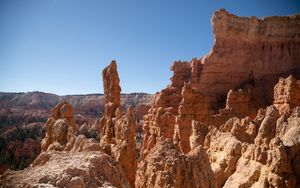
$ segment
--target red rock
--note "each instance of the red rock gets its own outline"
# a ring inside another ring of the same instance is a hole
[[[52,110],[52,117],[49,118],[46,124],[46,133],[45,137],[42,141],[41,151],[45,151],[50,148],[56,150],[62,150],[66,149],[70,150],[69,145],[67,148],[67,143],[72,145],[74,141],[77,134],[77,128],[75,120],[73,116],[73,108],[65,101],[64,101],[55,106]]]
[[[279,83],[275,85],[274,92],[274,103],[273,101],[274,106],[278,109],[280,114],[289,113],[291,108],[293,108],[297,106],[300,106],[300,81],[297,81],[294,76],[290,76],[286,79],[282,78],[279,79]]]
[[[215,43],[211,52],[202,58],[198,59],[194,59],[190,62],[175,62],[170,69],[174,72],[169,85],[160,92],[155,95],[152,105],[144,120],[144,141],[142,151],[142,156],[145,157],[160,138],[170,138],[175,144],[179,144],[179,148],[186,153],[190,150],[189,145],[189,137],[191,134],[191,124],[192,120],[196,120],[208,125],[212,125],[219,127],[232,117],[242,117],[249,116],[252,120],[256,115],[256,113],[259,108],[272,104],[273,88],[277,81],[278,77],[292,74],[300,78],[300,57],[299,53],[300,39],[300,28],[299,30],[300,19],[300,15],[281,17],[268,17],[261,19],[254,17],[249,18],[245,17],[238,17],[227,12],[222,9],[215,12],[212,19],[212,25],[215,36]],[[198,91],[198,95],[202,95],[202,101],[193,95],[189,98],[191,105],[183,103],[184,97],[190,97],[183,95],[183,89],[185,84],[189,86],[192,90]],[[224,99],[227,94],[226,105]],[[193,109],[198,114],[192,113]]]
[[[114,113],[117,108],[120,107],[120,97],[121,87],[119,86],[119,82],[120,82],[117,70],[117,66],[116,61],[112,61],[110,65],[103,70],[102,75],[103,79],[104,95],[105,110],[106,116],[110,116],[114,117],[115,114]]]
[[[217,187],[239,187],[243,186],[264,187],[294,187],[299,184],[299,165],[290,166],[299,160],[298,128],[296,115],[291,116],[291,112],[299,105],[300,98],[299,81],[292,77],[282,80],[275,86],[279,76],[294,75],[298,80],[300,75],[300,36],[300,15],[281,17],[267,17],[263,19],[240,17],[230,14],[223,10],[218,10],[211,19],[215,36],[215,42],[212,52],[200,59],[194,59],[190,62],[176,62],[171,66],[174,73],[170,84],[160,92],[156,94],[148,114],[144,119],[144,138],[142,150],[142,159],[139,163],[136,185],[140,187],[146,187],[174,185],[165,181],[170,176],[166,173],[155,175],[169,163],[165,161],[160,164],[153,162],[160,153],[169,156],[168,152],[173,152],[172,156],[180,161],[180,156],[174,155],[175,151],[182,155],[199,146],[204,145],[207,151]],[[174,145],[173,149],[166,147],[164,151],[157,149],[166,139]],[[176,176],[171,176],[171,179],[178,181]],[[274,92],[274,105],[271,105]]]
[[[102,130],[101,134],[100,147],[108,154],[112,156],[115,160],[119,162],[121,166],[125,173],[127,179],[131,186],[133,186],[135,180],[136,158],[135,128],[136,129],[134,113],[133,109],[129,107],[126,114],[123,113],[120,107],[120,95],[121,89],[119,85],[119,78],[117,70],[117,66],[114,60],[110,65],[103,70],[104,95],[105,99],[105,111],[104,115],[101,120],[101,124]]]
[[[145,187],[172,187],[176,188],[185,187],[209,187],[213,188],[215,185],[214,176],[210,167],[207,155],[203,149],[204,148],[198,147],[196,148],[189,153],[185,155],[178,151],[175,147],[170,141],[165,140],[158,143],[151,151],[144,160],[139,163],[135,185],[136,188]]]

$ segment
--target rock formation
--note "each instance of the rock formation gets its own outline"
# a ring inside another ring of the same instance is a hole
[[[284,17],[267,17],[263,19],[240,17],[230,14],[223,10],[215,11],[212,21],[213,29],[215,36],[215,43],[211,52],[202,58],[194,59],[190,62],[174,62],[171,68],[174,72],[169,85],[154,96],[152,105],[148,113],[144,118],[144,136],[141,161],[139,162],[136,183],[137,187],[150,187],[157,186],[168,187],[166,182],[168,178],[175,179],[169,185],[179,188],[177,177],[164,172],[164,165],[168,165],[169,160],[158,164],[155,157],[175,155],[180,162],[180,156],[186,156],[202,145],[208,156],[216,187],[295,187],[300,185],[299,165],[295,165],[299,160],[299,127],[298,110],[300,95],[299,85],[300,73],[300,16],[296,15]],[[173,148],[167,147],[163,150],[161,145],[166,139]],[[201,186],[199,181],[190,187]],[[278,83],[279,77],[293,75],[285,79],[281,78]],[[163,172],[157,176],[152,174]],[[176,167],[181,168],[179,162]]]
[[[125,114],[122,111],[120,107],[120,95],[121,89],[119,85],[119,78],[117,70],[117,65],[115,61],[112,61],[110,65],[104,69],[102,74],[103,78],[104,87],[105,107],[105,113],[101,120],[101,135],[100,146],[107,154],[111,155],[114,159],[120,163],[131,186],[133,186],[135,180],[136,158],[135,131],[136,128],[135,123],[134,111],[130,106]]]
[[[42,151],[47,151],[49,147],[49,149],[57,150],[61,151],[64,150],[66,145],[71,142],[75,139],[77,133],[77,129],[75,120],[73,116],[73,109],[67,102],[63,102],[61,103],[60,103],[52,109],[52,117],[48,119],[48,120],[46,124],[46,133],[45,137],[42,141],[42,145],[41,147]]]
[[[9,170],[0,177],[0,186],[3,187],[123,187],[125,188],[130,186],[122,168],[113,158],[102,151],[98,142],[93,139],[88,139],[82,135],[77,136],[77,127],[73,115],[73,108],[66,102],[61,102],[52,109],[52,113],[46,124],[46,133],[45,137],[42,141],[41,148],[42,152],[28,168],[20,171],[13,171]]]
[[[272,103],[272,92],[274,84],[278,81],[278,75],[287,76],[290,74],[298,75],[300,67],[299,61],[300,23],[300,15],[281,17],[267,17],[260,19],[253,17],[249,18],[243,17],[238,17],[222,9],[215,12],[212,18],[212,25],[215,38],[215,42],[211,52],[200,60],[195,62],[195,65],[201,69],[201,71],[197,70],[197,74],[191,73],[191,78],[193,85],[201,90],[204,94],[211,95],[218,97],[223,95],[232,89],[245,87],[247,85],[254,85],[258,91],[265,91],[259,95],[265,101],[253,101],[263,105]],[[193,78],[194,74],[199,79],[195,82]],[[259,86],[256,85],[263,85],[263,89]]]
[[[297,98],[300,96],[299,83],[292,75],[287,78],[280,78],[278,83],[274,88],[274,104],[263,109],[259,109],[255,118],[247,117],[243,118],[233,117],[220,126],[208,125],[205,123],[205,119],[197,121],[195,116],[185,123],[190,126],[191,132],[189,140],[191,151],[186,152],[176,146],[176,127],[173,141],[162,136],[157,136],[156,141],[148,152],[139,163],[136,178],[136,187],[184,187],[182,186],[192,187],[296,187],[300,185],[299,161],[300,149],[300,102]],[[191,166],[186,164],[189,163],[188,156],[196,151],[201,157],[197,156],[196,159],[202,159],[202,161],[193,161]],[[207,112],[207,106],[200,102],[193,103],[188,108],[191,112],[196,109],[193,105],[201,104],[204,108],[204,112]],[[194,173],[199,174],[208,173],[212,171],[213,174],[203,177],[194,178]],[[197,97],[191,95],[188,97],[184,96],[183,99],[189,99],[196,102],[198,97],[204,95],[198,94]],[[180,170],[191,172],[189,175],[189,181],[186,182],[186,174]],[[288,106],[288,111],[279,112],[282,106]],[[227,98],[227,105],[226,110],[231,105]],[[204,161],[208,156],[209,164]],[[202,112],[198,110],[198,114],[207,114]],[[183,92],[187,89],[184,85]],[[215,122],[207,120],[211,123]],[[182,114],[179,110],[179,115]]]
[[[296,15],[284,17],[268,17],[261,19],[254,17],[248,18],[235,16],[222,9],[215,12],[212,19],[212,24],[215,37],[215,43],[211,52],[202,58],[198,59],[194,59],[190,62],[174,62],[171,68],[174,72],[169,85],[154,97],[153,104],[145,118],[144,125],[144,131],[143,156],[147,155],[158,139],[158,137],[169,138],[179,145],[185,153],[190,150],[188,138],[191,134],[191,123],[193,119],[209,125],[210,124],[217,126],[223,125],[230,117],[243,117],[248,116],[254,118],[258,109],[272,104],[273,89],[280,76],[287,76],[292,73],[297,79],[300,79],[300,16]],[[197,91],[194,97],[189,98],[191,105],[186,107],[184,100],[187,85],[193,90]],[[184,111],[185,108],[189,110],[204,113],[202,118],[192,112]],[[197,110],[192,106],[200,103],[204,104],[203,108]],[[225,104],[226,101],[226,107],[222,109]]]
[[[17,93],[8,93],[0,92],[0,142],[4,145],[0,148],[0,152],[3,157],[2,163],[0,163],[0,175],[8,168],[18,170],[28,167],[41,152],[41,139],[43,139],[44,125],[53,107],[61,101],[67,101],[73,108],[74,116],[78,129],[78,134],[82,134],[89,138],[100,139],[100,118],[104,113],[104,94],[71,95],[61,96],[48,93],[39,92]],[[144,93],[132,93],[128,94],[121,94],[121,108],[127,108],[131,106],[135,108],[135,116],[139,126],[137,132],[138,130],[140,136],[142,132],[143,117],[148,111],[151,105],[149,105],[152,95]],[[139,138],[139,145],[140,147],[142,138]]]
[[[120,89],[116,63],[113,61],[103,72],[104,89],[105,93],[105,114],[100,121],[100,124],[102,136],[99,144],[95,139],[88,139],[83,135],[77,136],[77,128],[73,113],[73,109],[69,103],[65,101],[58,104],[52,109],[52,113],[46,124],[46,134],[41,145],[42,152],[35,160],[30,167],[18,172],[8,170],[0,179],[0,186],[5,187],[19,187],[34,186],[39,187],[43,186],[66,187],[133,187],[135,180],[136,158],[135,135],[135,120],[133,107],[129,107],[125,114],[122,112],[120,104]]]
[[[182,154],[181,152],[177,151],[174,144],[167,140],[163,140],[165,141],[160,142],[153,148],[151,152],[144,160],[139,163],[136,180],[135,186],[136,188],[153,187],[197,187],[202,188],[211,187],[215,187],[214,175],[210,167],[208,157],[205,151],[200,146],[196,148],[190,152],[186,155]]]
[[[122,173],[122,171],[112,158],[102,152],[98,151],[77,152],[73,153],[62,151],[64,152],[51,151],[44,155],[42,159],[34,162],[32,166],[21,171],[12,171],[10,170],[0,177],[0,187],[14,187],[18,188],[27,187],[62,187],[71,188],[76,187],[80,188],[87,187],[129,187],[126,179]]]
[[[281,114],[288,113],[290,109],[295,107],[300,104],[300,94],[299,96],[300,90],[300,82],[295,79],[295,77],[291,76],[289,76],[289,77],[285,79],[283,78],[280,79],[278,84],[275,86],[274,95],[274,101],[273,103],[275,107],[279,110]]]
[[[300,46],[300,16],[268,17],[263,19],[240,17],[230,14],[223,10],[215,11],[212,21],[215,36],[215,43],[211,52],[202,58],[194,59],[190,62],[175,62],[171,68],[174,73],[168,86],[154,96],[150,109],[144,119],[141,156],[137,165],[135,132],[136,126],[135,114],[132,107],[128,107],[125,113],[122,107],[120,82],[115,61],[103,70],[104,100],[104,116],[93,124],[99,123],[101,138],[99,142],[81,135],[77,136],[77,128],[73,113],[73,108],[65,101],[56,106],[46,124],[46,135],[42,142],[42,152],[30,167],[18,172],[8,170],[0,179],[0,187],[40,187],[44,186],[71,187],[135,187],[139,188],[158,187],[206,187],[285,187],[289,188],[300,187]],[[149,109],[143,105],[142,110]]]

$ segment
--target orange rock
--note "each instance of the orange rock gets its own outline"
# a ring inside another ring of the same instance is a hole
[[[135,180],[136,158],[136,154],[135,131],[136,127],[135,123],[134,110],[130,107],[128,108],[127,113],[123,113],[120,107],[120,95],[121,89],[119,85],[119,79],[116,62],[112,61],[110,65],[103,70],[104,95],[105,99],[105,111],[104,115],[101,120],[101,124],[102,128],[101,133],[100,147],[108,154],[112,156],[115,160],[119,162],[121,166],[125,173],[126,177],[132,187]]]
[[[192,120],[196,120],[208,125],[213,125],[219,127],[232,117],[243,117],[248,116],[252,119],[254,119],[259,108],[268,106],[272,103],[273,89],[279,76],[285,76],[290,73],[300,79],[300,65],[299,61],[300,31],[297,26],[300,24],[300,15],[281,17],[268,17],[260,19],[253,17],[249,18],[245,17],[238,17],[222,9],[215,12],[212,19],[212,25],[215,37],[215,43],[211,52],[207,55],[199,59],[194,58],[191,62],[183,62],[179,61],[174,63],[171,68],[173,75],[171,79],[171,83],[163,90],[155,95],[152,105],[144,120],[144,138],[142,150],[142,156],[145,157],[155,145],[158,140],[168,138],[180,147],[178,148],[186,153],[190,150],[189,137],[191,133],[191,124]],[[196,95],[203,96],[201,100],[189,91],[199,91]],[[184,85],[188,85],[190,89],[183,92]],[[189,99],[190,104],[182,102]],[[253,140],[253,132],[252,137],[248,139]],[[273,27],[274,23],[279,24]],[[224,100],[227,94],[227,101]],[[237,128],[234,132],[238,132]]]
[[[100,151],[70,152],[47,151],[40,154],[32,166],[20,171],[7,171],[4,175],[0,177],[0,187],[15,187],[19,188],[24,187],[97,187],[110,187],[131,188],[122,170],[111,157]]]
[[[142,158],[139,164],[136,185],[140,187],[167,186],[169,184],[165,180],[170,176],[166,173],[156,175],[168,162],[157,164],[153,162],[160,153],[164,156],[169,156],[169,152],[180,161],[180,156],[175,153],[183,155],[200,146],[204,145],[209,157],[210,164],[215,176],[216,187],[239,187],[243,186],[264,187],[270,186],[277,187],[294,187],[299,184],[299,165],[290,166],[299,161],[298,129],[296,123],[300,121],[295,114],[291,116],[292,110],[297,111],[295,107],[300,106],[300,98],[299,81],[295,80],[300,78],[299,48],[300,44],[300,15],[281,17],[267,17],[263,19],[240,17],[230,14],[224,10],[218,10],[211,19],[215,36],[215,43],[211,52],[202,58],[194,59],[190,62],[175,62],[171,68],[174,72],[169,85],[155,96],[148,114],[144,119],[144,138],[142,150]],[[166,140],[172,144],[174,148],[166,147],[163,153],[160,144]],[[279,76],[286,76],[291,73],[295,78],[282,79],[273,90]],[[271,105],[274,92],[274,106]],[[176,176],[171,177],[177,181]],[[171,186],[177,186],[170,183]]]
[[[115,114],[114,113],[116,109],[120,106],[120,97],[121,87],[119,86],[119,82],[120,82],[117,70],[117,66],[116,61],[112,61],[110,65],[103,70],[102,75],[103,79],[104,95],[105,101],[104,99],[105,105],[105,115],[114,117]]]
[[[158,143],[151,151],[144,160],[139,163],[136,178],[135,187],[139,188],[144,187],[172,187],[176,188],[187,187],[199,187],[203,188],[210,187],[212,188],[215,187],[214,175],[210,167],[207,155],[203,149],[204,148],[198,147],[196,148],[189,153],[185,155],[180,152],[176,150],[175,145],[170,142],[170,140],[165,140]]]
[[[73,116],[73,110],[71,106],[65,101],[64,101],[55,106],[52,110],[52,117],[49,118],[46,124],[46,133],[45,137],[42,141],[41,147],[42,153],[50,148],[56,150],[63,150],[65,149],[70,150],[70,148],[68,147],[64,147],[66,146],[68,142],[73,142],[76,136],[77,132],[77,128],[75,120]]]
[[[285,79],[284,78],[280,78],[274,89],[274,99],[273,103],[276,108],[278,109],[280,114],[289,113],[290,113],[291,108],[295,107],[300,105],[300,81],[297,81],[294,76],[290,76]]]
[[[178,142],[180,150],[185,153],[189,152],[190,150],[190,146],[189,139],[192,132],[192,120],[195,120],[200,122],[204,122],[208,119],[209,111],[208,100],[205,95],[204,95],[198,90],[194,89],[189,85],[187,84],[186,83],[182,89],[182,100],[178,109],[179,114],[176,119],[175,130],[175,138],[177,133],[178,137],[178,141],[174,139],[175,142]]]

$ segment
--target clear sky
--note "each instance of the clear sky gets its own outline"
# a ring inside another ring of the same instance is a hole
[[[117,61],[122,90],[123,93],[136,92],[143,92],[154,93],[164,88],[168,83],[171,76],[170,66],[174,60],[190,60],[194,57],[200,57],[209,52],[213,44],[213,35],[211,27],[211,17],[214,11],[221,8],[240,16],[253,16],[284,15],[300,13],[300,0],[272,0],[268,1],[260,0],[197,0],[193,1],[185,0],[138,0],[134,1],[118,0],[0,0],[0,91],[9,92],[43,91],[62,95],[69,94],[103,93],[101,72],[113,59]]]

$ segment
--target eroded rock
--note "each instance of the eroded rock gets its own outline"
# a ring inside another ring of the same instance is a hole
[[[136,127],[135,122],[134,111],[130,106],[125,114],[123,113],[120,107],[120,95],[121,89],[119,85],[119,78],[117,70],[117,65],[114,60],[110,65],[104,69],[102,74],[103,76],[104,89],[105,103],[105,111],[104,115],[101,120],[101,128],[102,126],[101,134],[100,147],[108,154],[112,156],[115,160],[119,162],[131,186],[133,186],[135,181],[136,159],[136,152],[135,133]]]

